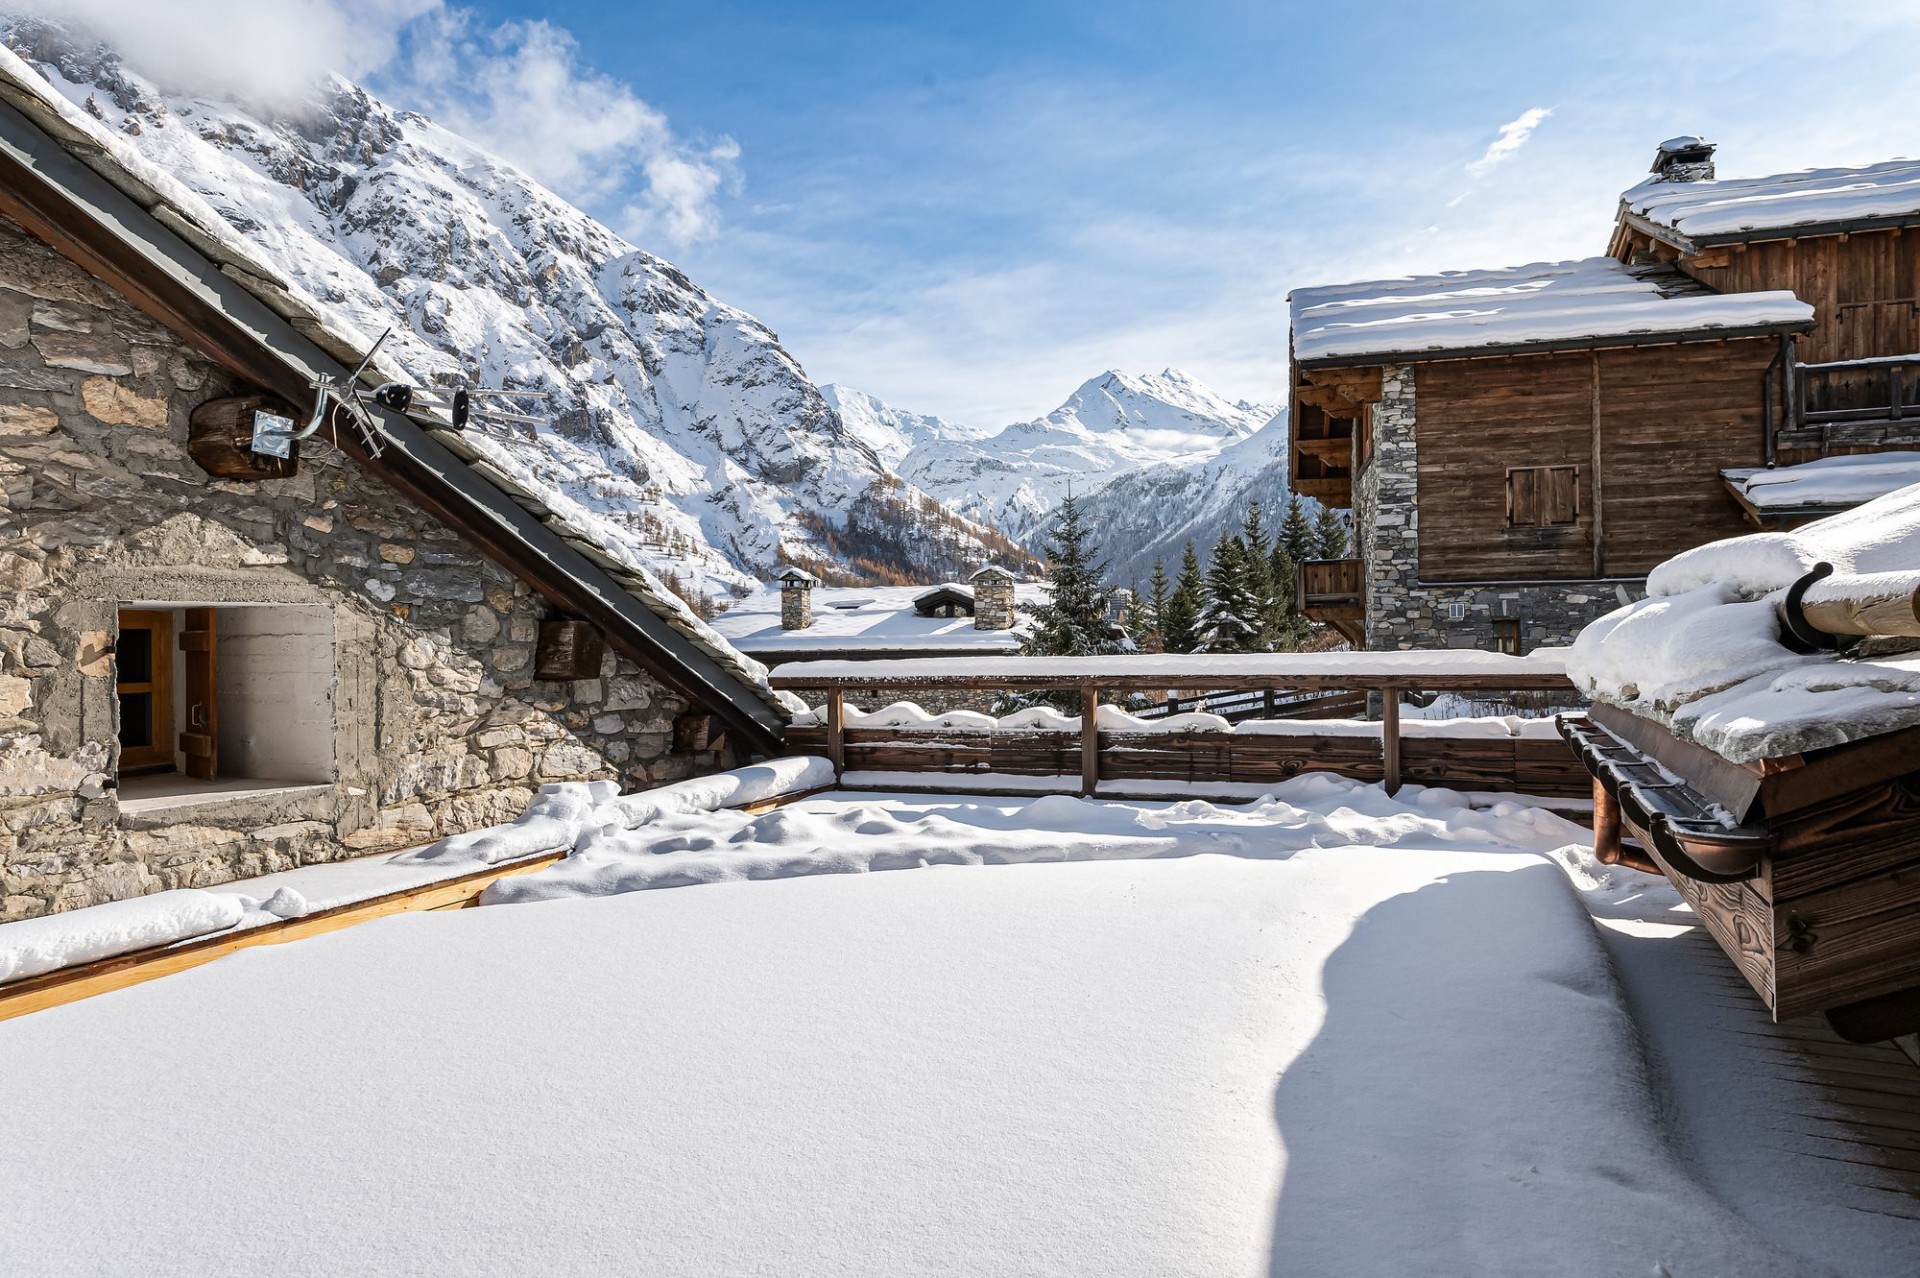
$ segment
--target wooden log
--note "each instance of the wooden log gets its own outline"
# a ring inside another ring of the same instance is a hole
[[[1802,616],[1817,629],[1831,635],[1920,637],[1920,571],[1906,570],[1867,574],[1835,574],[1815,583],[1807,591],[1801,603]]]
[[[826,737],[827,755],[833,770],[835,781],[839,780],[844,771],[844,693],[838,687],[828,690],[826,705],[827,716]]]
[[[1091,797],[1097,790],[1099,774],[1099,752],[1097,719],[1098,691],[1093,685],[1083,685],[1081,689],[1081,794]]]

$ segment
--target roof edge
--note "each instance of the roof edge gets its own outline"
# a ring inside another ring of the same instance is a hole
[[[1444,349],[1409,350],[1296,359],[1294,364],[1302,370],[1376,366],[1405,363],[1423,363],[1529,354],[1546,354],[1585,350],[1703,343],[1712,341],[1749,339],[1812,331],[1816,321],[1811,318],[1727,328],[1687,330],[1659,333],[1640,333]]]

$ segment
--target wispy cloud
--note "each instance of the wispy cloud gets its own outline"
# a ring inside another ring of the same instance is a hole
[[[542,20],[482,26],[470,9],[447,9],[416,25],[405,58],[382,77],[404,100],[516,164],[577,203],[604,206],[620,201],[622,230],[631,235],[683,245],[712,235],[717,228],[716,196],[735,177],[740,148],[730,137],[702,145],[678,138],[664,114],[640,98],[626,82],[581,66],[579,43],[571,33]]]
[[[583,65],[575,35],[544,20],[486,23],[471,9],[437,0],[72,0],[31,0],[34,9],[107,41],[137,70],[166,89],[240,102],[270,112],[298,112],[332,71],[367,80],[400,105],[424,112],[520,167],[570,200],[609,210],[624,234],[681,247],[716,233],[719,195],[737,182],[740,147],[728,136],[700,143],[679,137],[663,113],[639,97],[628,83]]]
[[[1551,115],[1551,108],[1536,107],[1529,109],[1513,120],[1500,126],[1499,135],[1488,147],[1481,157],[1465,166],[1469,175],[1478,178],[1510,158],[1523,147],[1540,124]]]

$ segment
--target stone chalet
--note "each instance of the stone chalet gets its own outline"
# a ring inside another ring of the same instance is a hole
[[[790,704],[768,687],[764,670],[711,632],[642,567],[615,559],[484,462],[450,421],[373,407],[364,433],[343,423],[274,458],[251,451],[256,413],[301,420],[316,412],[316,378],[346,379],[370,343],[316,304],[206,207],[0,49],[0,921],[414,844],[516,817],[542,782],[600,778],[647,786],[777,751]]]
[[[1641,589],[1650,568],[1683,549],[1762,526],[1789,526],[1907,483],[1920,457],[1863,466],[1846,458],[1920,444],[1920,236],[1920,162],[1717,181],[1711,144],[1688,136],[1661,145],[1649,179],[1623,194],[1605,257],[1306,289],[1292,293],[1293,485],[1297,492],[1352,511],[1356,558],[1303,564],[1298,588],[1304,611],[1368,648],[1476,647],[1517,653],[1570,640],[1589,621]],[[1798,482],[1773,484],[1801,465],[1814,468]]]

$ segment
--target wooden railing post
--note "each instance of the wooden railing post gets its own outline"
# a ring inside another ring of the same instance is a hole
[[[1093,685],[1084,685],[1081,690],[1082,715],[1081,720],[1081,794],[1090,797],[1096,793],[1098,782],[1098,736],[1097,723],[1098,691]]]
[[[1596,858],[1603,865],[1619,864],[1622,856],[1620,807],[1596,776],[1593,782],[1594,849]]]
[[[1383,782],[1387,795],[1395,794],[1401,787],[1400,688],[1389,684],[1381,689],[1382,754],[1384,770]]]
[[[826,705],[827,714],[826,731],[827,754],[837,783],[844,772],[844,693],[839,687],[829,689]]]

